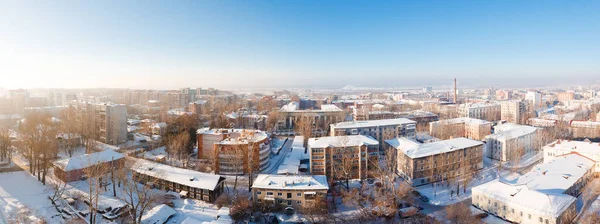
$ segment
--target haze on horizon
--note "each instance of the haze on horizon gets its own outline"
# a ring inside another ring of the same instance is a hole
[[[0,88],[150,88],[161,89],[187,87],[241,88],[342,87],[346,85],[377,87],[398,87],[449,84],[454,77],[469,85],[512,86],[599,83],[600,76],[600,2],[472,1],[404,1],[400,2],[378,1],[168,1],[60,1],[2,1],[0,7],[0,73],[3,78]]]

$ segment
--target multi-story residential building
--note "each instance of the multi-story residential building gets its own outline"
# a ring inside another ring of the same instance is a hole
[[[299,110],[299,103],[295,102],[292,102],[283,106],[279,111],[282,119],[277,126],[277,130],[282,131],[293,131],[301,118],[305,117],[313,119],[313,130],[319,135],[327,133],[329,125],[335,123],[343,121],[345,117],[344,111],[336,106],[331,104],[325,104],[320,106],[320,109]]]
[[[533,110],[536,110],[540,108],[544,107],[541,93],[540,93],[536,91],[528,91],[525,96],[525,100],[529,101],[531,105]]]
[[[544,163],[548,163],[558,157],[575,152],[593,160],[596,162],[595,168],[596,176],[600,175],[600,143],[596,143],[589,141],[583,141],[561,140],[557,140],[543,147],[543,153]]]
[[[507,90],[496,90],[495,95],[497,100],[506,100],[510,99],[511,92]]]
[[[77,110],[85,120],[84,124],[88,130],[96,132],[95,137],[102,142],[113,145],[121,144],[127,142],[127,109],[125,105],[121,104],[100,104],[83,102],[75,105]]]
[[[507,101],[501,101],[501,120],[508,121],[506,122],[521,124],[525,124],[528,118],[527,115],[530,111],[529,110],[529,106],[528,101],[522,100],[511,100]]]
[[[537,224],[554,224],[571,223],[577,214],[576,205],[577,197],[580,193],[582,188],[592,179],[594,161],[578,154],[567,154],[556,158],[550,162],[537,165],[526,174],[510,178],[506,176],[472,188],[472,205],[491,214],[514,223]]]
[[[416,131],[416,122],[405,118],[398,118],[396,119],[375,120],[361,121],[344,122],[333,124],[331,124],[331,128],[330,135],[333,136],[356,135],[362,135],[369,136],[378,141],[380,146],[380,150],[383,149],[382,145],[385,140],[400,137],[414,138]]]
[[[379,152],[379,142],[370,137],[362,135],[350,135],[348,136],[338,136],[314,138],[310,138],[308,142],[308,149],[310,161],[310,172],[314,175],[325,175],[330,180],[357,179],[363,179],[368,178],[368,171],[374,168],[378,164]]]
[[[491,134],[492,124],[491,122],[473,118],[464,117],[460,118],[456,118],[438,121],[429,123],[430,135],[437,138],[442,139],[448,139],[452,138],[465,137],[470,139],[479,140],[483,140],[486,136]]]
[[[457,107],[458,112],[460,117],[468,117],[473,118],[490,121],[496,121],[500,120],[501,116],[501,104],[496,103],[485,102],[487,103],[474,103],[462,104]]]
[[[405,178],[407,182],[414,186],[422,185],[462,175],[471,175],[472,172],[483,168],[483,142],[464,138],[459,138],[427,143],[421,143],[409,138],[402,137],[385,141],[387,145],[397,150],[397,165],[398,173]]]
[[[485,137],[486,146],[485,144],[485,156],[500,161],[507,161],[521,157],[539,149],[541,146],[541,142],[538,135],[538,129],[531,126],[514,124],[510,123],[504,123],[506,124],[501,124],[494,127],[494,134]]]
[[[385,111],[369,111],[367,115],[361,116],[355,113],[354,118],[355,121],[366,120],[380,120],[389,119],[404,118],[409,119],[414,121],[418,124],[427,124],[431,122],[439,120],[439,118],[437,114],[431,112],[420,110],[414,110],[412,111],[397,112]]]
[[[318,206],[324,206],[323,199],[326,197],[329,187],[326,176],[320,175],[311,176],[297,175],[279,175],[259,174],[252,184],[252,197],[254,206],[276,208],[282,209],[289,207],[302,211],[303,209]]]
[[[575,99],[575,93],[570,91],[568,92],[561,92],[556,94],[557,96],[557,100],[564,103]]]
[[[204,100],[197,100],[188,104],[188,111],[194,114],[202,114],[205,109],[206,111],[206,106],[208,101]]]
[[[570,122],[570,125],[572,132],[574,138],[599,138],[600,136],[600,122],[598,121],[576,121],[574,120]]]
[[[269,166],[270,150],[268,139],[268,135],[262,131],[246,129],[216,129],[202,128],[197,131],[198,151],[198,159],[204,160],[211,165],[212,169],[217,173],[231,175],[239,175],[244,174],[250,171],[258,172],[263,170]]]
[[[135,159],[134,165],[130,168],[133,174],[132,177],[134,180],[159,189],[178,192],[181,196],[209,202],[214,202],[224,191],[224,187],[225,177],[218,175],[200,172],[188,169],[179,168],[142,159]]]

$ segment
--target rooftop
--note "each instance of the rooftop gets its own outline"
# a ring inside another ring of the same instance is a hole
[[[502,178],[473,188],[473,192],[479,192],[502,201],[510,202],[524,210],[533,211],[557,217],[571,204],[577,199],[564,193],[565,191],[575,184],[582,176],[594,166],[594,162],[586,157],[574,153],[558,157],[550,162],[537,165],[529,172],[523,175],[512,178]]]
[[[492,138],[497,140],[502,141],[513,139],[533,133],[539,130],[535,127],[523,125],[510,124],[510,126],[507,126],[497,127],[501,125],[497,125],[495,128],[495,133],[487,136],[486,138]],[[504,125],[509,125],[507,124],[501,124]],[[515,125],[517,126],[512,126]]]
[[[394,119],[372,120],[362,121],[358,121],[342,122],[330,125],[334,128],[363,128],[367,127],[388,126],[396,125],[411,124],[416,124],[416,121],[414,121],[404,118],[398,118]]]
[[[124,158],[123,154],[116,152],[110,149],[106,149],[106,150],[99,152],[68,158],[60,160],[54,162],[54,165],[65,171],[69,171],[82,169],[96,164],[108,162],[119,159]]]
[[[363,145],[379,145],[378,141],[368,136],[360,135],[350,135],[346,136],[332,136],[316,138],[310,138],[308,142],[309,148],[316,148],[337,147],[351,147]]]
[[[300,190],[328,190],[329,188],[327,181],[326,176],[322,175],[281,175],[259,174],[253,183],[252,188],[271,189],[277,189]]]
[[[600,143],[597,143],[585,141],[575,141],[561,140],[557,140],[543,147],[543,150],[553,150],[569,152],[576,152],[583,155],[596,160],[596,161],[600,161]]]
[[[438,154],[443,153],[450,152],[462,149],[476,146],[483,145],[483,142],[469,139],[465,138],[456,138],[445,140],[427,143],[421,143],[411,139],[405,137],[401,137],[388,140],[385,140],[386,143],[395,148],[402,151],[405,155],[411,158],[420,158]]]
[[[460,123],[471,124],[491,124],[491,122],[484,120],[466,117],[459,117],[461,118],[456,118],[443,120],[432,122],[429,123],[432,124],[456,124]]]
[[[324,104],[320,106],[320,110],[300,110],[299,107],[299,103],[295,102],[291,102],[288,104],[283,106],[280,110],[282,112],[322,112],[326,111],[333,112],[339,112],[343,111],[343,110],[334,105],[330,104]]]
[[[176,183],[195,188],[201,189],[214,190],[221,181],[224,181],[225,178],[219,175],[209,174],[187,169],[179,168],[149,161],[142,159],[138,159],[131,168],[135,172]]]

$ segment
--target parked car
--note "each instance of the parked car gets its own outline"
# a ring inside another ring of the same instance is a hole
[[[482,219],[486,218],[488,215],[488,213],[484,213],[486,212],[475,215],[475,218]]]
[[[420,195],[419,198],[421,201],[425,202],[429,202],[430,201],[429,198],[424,195]]]
[[[399,209],[399,214],[401,218],[407,218],[415,215],[419,213],[421,211],[417,208],[412,206],[410,207]]]
[[[413,195],[415,195],[416,197],[420,197],[421,195],[418,191],[414,190],[412,191]]]

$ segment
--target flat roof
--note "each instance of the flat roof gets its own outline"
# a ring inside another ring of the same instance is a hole
[[[342,122],[334,124],[331,125],[332,128],[363,128],[367,127],[388,126],[396,125],[409,124],[415,124],[418,122],[405,118],[397,118],[393,119],[373,120],[362,121],[358,121]]]
[[[279,175],[263,174],[259,174],[253,183],[252,188],[269,189],[275,189],[298,190],[328,190],[329,188],[327,181],[326,176],[322,175]]]
[[[421,143],[411,139],[404,137],[385,140],[386,143],[395,148],[402,151],[404,154],[413,159],[425,157],[442,153],[450,152],[462,149],[476,146],[483,145],[483,142],[469,139],[467,138],[456,138],[445,140],[427,143]]]
[[[517,127],[504,131],[503,131],[486,136],[486,138],[491,138],[496,139],[500,141],[512,139],[527,135],[533,133],[538,130],[536,127],[522,125],[518,125],[521,127]]]
[[[543,147],[543,150],[553,150],[567,152],[576,152],[600,162],[600,143],[596,142],[581,141],[563,140],[557,140]]]
[[[337,147],[350,147],[364,145],[377,145],[380,143],[374,139],[369,136],[359,135],[348,135],[346,136],[333,136],[314,138],[310,138],[308,142],[308,148],[316,148]]]
[[[477,124],[491,124],[491,122],[484,120],[474,118],[464,117],[459,117],[461,118],[456,118],[443,120],[432,122],[429,123],[438,124],[456,124],[460,123]]]
[[[124,155],[115,151],[111,149],[106,149],[106,150],[90,154],[87,154],[79,156],[64,159],[56,161],[53,164],[61,169],[65,171],[69,171],[83,169],[99,163],[103,163],[124,158]]]

